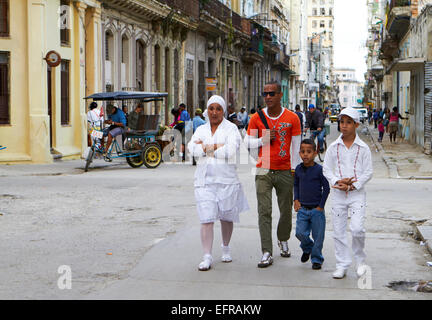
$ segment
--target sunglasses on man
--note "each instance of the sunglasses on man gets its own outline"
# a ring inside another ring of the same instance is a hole
[[[270,91],[272,92],[264,92],[263,91],[262,96],[265,97],[268,95],[271,95],[269,96],[273,97],[278,93],[280,92]]]

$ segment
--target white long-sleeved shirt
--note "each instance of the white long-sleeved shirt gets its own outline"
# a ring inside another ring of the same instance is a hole
[[[239,152],[241,137],[237,126],[224,118],[214,134],[212,135],[210,123],[208,122],[198,127],[188,144],[188,149],[191,154],[198,159],[195,174],[194,187],[207,185],[216,183],[225,184],[235,184],[240,183],[236,170],[236,157]],[[208,144],[225,144],[214,152],[214,157],[206,156],[203,150],[203,145]],[[195,142],[201,140],[204,144],[196,144]]]
[[[373,173],[373,169],[371,152],[367,144],[362,141],[357,135],[349,150],[345,145],[342,139],[342,135],[340,135],[337,140],[330,145],[326,152],[323,167],[323,173],[329,182],[331,186],[335,185],[337,181],[346,178],[356,177],[357,182],[352,183],[357,190],[364,190],[364,186],[372,177]]]

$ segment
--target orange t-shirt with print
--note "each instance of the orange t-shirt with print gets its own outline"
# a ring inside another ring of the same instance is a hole
[[[270,119],[264,110],[263,111],[270,129],[276,129],[276,138],[272,141],[270,145],[262,146],[258,152],[257,168],[263,168],[273,170],[291,170],[291,165],[290,150],[292,137],[301,134],[301,126],[299,117],[293,112],[283,107],[283,113],[277,118]],[[247,134],[251,136],[261,138],[266,129],[258,113],[255,113],[251,118],[248,127]]]

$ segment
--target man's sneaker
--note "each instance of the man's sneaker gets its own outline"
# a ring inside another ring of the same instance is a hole
[[[362,263],[358,265],[356,272],[358,277],[362,277],[366,272],[367,271],[366,266],[366,265]]]
[[[265,252],[262,257],[259,263],[258,264],[258,268],[265,268],[269,266],[273,263],[273,259],[270,253],[269,252]]]
[[[286,241],[278,241],[278,244],[281,251],[281,256],[284,257],[290,257],[291,255],[291,254],[288,247],[288,242]]]
[[[342,268],[337,268],[335,272],[333,274],[333,278],[337,279],[341,279],[345,277],[346,273],[346,270]]]
[[[310,256],[310,253],[306,253],[304,251],[301,257],[301,262],[304,263],[308,261]]]
[[[222,256],[221,261],[227,263],[232,262],[231,252],[230,251],[230,247],[228,246],[224,246],[222,243]]]
[[[320,270],[321,268],[321,264],[317,263],[313,263],[312,265],[312,269],[315,270]]]
[[[209,254],[205,254],[203,258],[203,260],[199,265],[198,269],[201,271],[206,271],[210,269],[211,269],[212,260],[212,256]]]

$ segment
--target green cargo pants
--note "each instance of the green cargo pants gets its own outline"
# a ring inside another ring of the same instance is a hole
[[[273,255],[272,234],[272,189],[275,187],[280,214],[277,230],[277,238],[281,241],[287,241],[290,237],[292,226],[293,184],[294,186],[294,179],[290,170],[269,170],[265,175],[263,169],[258,169],[255,179],[258,208],[258,221],[261,240],[261,244],[262,252],[269,252]]]

